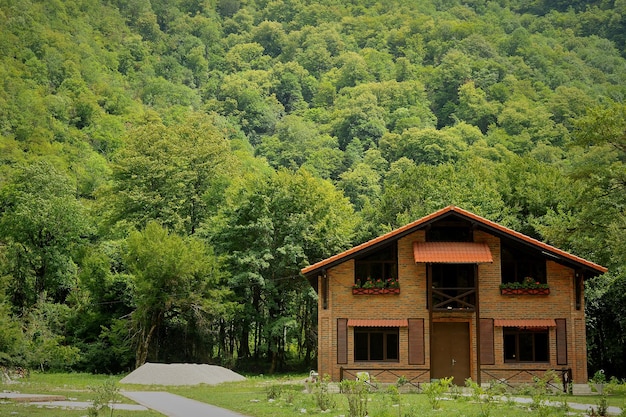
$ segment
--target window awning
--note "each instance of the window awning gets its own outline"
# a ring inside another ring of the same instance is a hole
[[[556,327],[556,323],[554,319],[515,319],[511,320],[503,319],[494,319],[494,326],[499,327],[507,327],[530,328],[537,328]]]
[[[414,259],[416,263],[493,263],[493,258],[489,246],[485,243],[467,242],[413,242]]]
[[[352,319],[348,319],[348,327],[408,327],[408,320],[406,319]]]

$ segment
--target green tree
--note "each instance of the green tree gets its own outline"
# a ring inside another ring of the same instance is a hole
[[[0,365],[5,367],[15,365],[18,361],[18,356],[20,352],[20,348],[23,344],[23,335],[20,322],[13,315],[11,309],[11,305],[6,296],[5,291],[7,287],[5,276],[0,279]],[[2,254],[0,254],[0,259],[2,259]]]
[[[496,122],[499,109],[497,104],[489,102],[486,97],[486,93],[481,89],[476,87],[473,81],[469,81],[459,88],[459,104],[452,116],[481,128],[482,133],[486,133],[489,126]]]
[[[60,371],[68,371],[80,358],[80,353],[77,347],[68,345],[65,338],[66,328],[71,312],[70,306],[66,304],[47,302],[42,296],[35,305],[27,311],[23,319],[24,343],[21,348],[20,354],[23,365],[32,369]]]
[[[575,253],[609,267],[609,273],[595,278],[587,284],[586,307],[590,369],[592,373],[599,369],[610,369],[615,376],[623,378],[626,374],[624,330],[626,326],[626,318],[623,307],[626,278],[625,270],[626,248],[623,237],[626,229],[626,214],[623,208],[626,203],[626,105],[619,103],[611,103],[606,106],[592,109],[576,123],[576,142],[580,147],[571,159],[569,174],[572,184],[570,198],[562,200],[558,206],[548,211],[543,220],[540,230],[547,239]]]
[[[219,283],[222,278],[222,272],[218,261],[212,253],[201,241],[193,237],[184,238],[170,232],[155,222],[149,222],[144,230],[131,233],[127,240],[127,249],[124,254],[124,263],[134,278],[135,291],[134,302],[136,306],[131,315],[131,321],[134,331],[133,341],[136,348],[136,367],[140,366],[153,355],[158,358],[158,344],[155,339],[161,327],[168,323],[183,320],[190,324],[208,328],[207,322],[218,319],[219,315],[225,311],[222,301],[227,294],[226,290],[221,289]]]
[[[418,163],[435,165],[450,162],[457,161],[467,149],[467,143],[453,129],[447,129],[439,130],[432,128],[423,129],[415,128],[406,129],[401,135],[393,134],[385,135],[381,141],[380,148],[383,155],[388,161],[396,161],[402,157],[406,157]]]
[[[4,274],[11,276],[11,300],[16,308],[24,308],[34,305],[39,298],[46,295],[56,302],[63,302],[76,283],[76,271],[75,252],[90,234],[90,223],[83,206],[76,198],[76,186],[68,177],[48,163],[43,161],[17,168],[9,183],[2,186],[0,202],[0,239],[5,245],[7,263],[3,264]]]
[[[349,244],[355,224],[355,219],[351,205],[328,181],[318,179],[303,170],[292,172],[282,170],[263,176],[250,176],[234,183],[229,192],[228,204],[224,205],[210,230],[216,230],[211,237],[221,253],[227,254],[229,269],[232,273],[231,287],[237,292],[238,298],[243,305],[243,310],[237,321],[236,337],[240,347],[239,354],[241,358],[253,357],[260,359],[262,354],[267,354],[271,372],[284,368],[288,348],[299,335],[309,334],[315,315],[307,316],[306,330],[297,331],[297,324],[294,320],[300,304],[311,305],[311,287],[299,276],[299,270],[304,266],[322,259],[345,248]],[[309,336],[305,345],[309,353],[314,350]]]
[[[511,223],[511,217],[498,191],[498,183],[491,174],[494,168],[493,162],[478,158],[464,160],[454,164],[446,163],[435,166],[422,164],[418,165],[406,158],[402,158],[392,164],[384,182],[384,190],[376,204],[364,213],[365,221],[368,226],[367,237],[372,238],[384,231],[392,230],[451,204],[461,207],[506,225]]]
[[[273,21],[263,21],[252,31],[252,39],[259,44],[262,45],[266,54],[274,58],[278,57],[282,52],[286,39],[286,35],[280,23]]]
[[[166,126],[159,120],[151,120],[129,132],[125,147],[117,154],[113,168],[113,187],[108,191],[106,203],[110,204],[111,218],[112,222],[124,222],[139,228],[145,227],[148,221],[156,220],[182,234],[193,234],[208,214],[211,208],[206,199],[214,187],[219,186],[232,167],[233,159],[229,144],[211,116],[189,114],[183,123]]]

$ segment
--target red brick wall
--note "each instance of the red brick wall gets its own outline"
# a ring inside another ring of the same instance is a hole
[[[368,363],[367,367],[389,367],[422,370],[430,368],[430,315],[427,306],[426,265],[413,262],[413,241],[424,241],[425,236],[422,230],[399,239],[398,244],[398,271],[401,294],[367,295],[352,295],[354,280],[354,260],[349,260],[327,271],[329,290],[328,308],[324,310],[321,295],[319,304],[318,371],[321,375],[329,374],[333,380],[340,380],[340,367],[353,368],[364,365],[354,363],[353,328],[348,327],[348,364],[337,364],[337,318],[390,319],[424,318],[425,365],[408,365],[408,328],[400,328],[400,361],[396,363]],[[474,241],[487,243],[492,251],[494,263],[478,265],[479,312],[480,318],[514,319],[551,318],[567,318],[567,336],[568,366],[556,365],[556,345],[555,328],[550,328],[550,364],[506,365],[503,360],[502,327],[494,328],[495,365],[482,365],[484,370],[516,368],[549,369],[572,368],[574,383],[583,383],[587,381],[584,311],[575,309],[573,270],[551,261],[547,261],[547,272],[550,296],[504,296],[500,294],[500,242],[498,238],[484,232],[476,231]],[[470,325],[471,351],[471,377],[476,380],[479,375],[475,361],[478,356],[477,345],[476,313],[432,313],[435,321],[455,320],[468,321]],[[421,377],[427,381],[430,376],[427,372]],[[491,378],[481,375],[485,381]],[[323,288],[320,277],[319,288]]]

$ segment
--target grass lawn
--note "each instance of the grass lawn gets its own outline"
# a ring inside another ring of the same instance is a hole
[[[252,417],[274,417],[302,415],[317,416],[351,416],[346,395],[334,392],[331,385],[330,394],[307,393],[303,382],[307,375],[291,375],[278,377],[249,376],[246,381],[221,384],[216,386],[170,387],[130,385],[116,385],[127,391],[152,390],[166,391],[233,410]],[[492,403],[478,402],[455,391],[443,395],[448,398],[440,402],[438,410],[434,410],[427,394],[405,393],[398,396],[397,392],[380,389],[379,392],[365,393],[368,415],[373,417],[438,416],[488,417],[565,416],[573,412],[581,416],[585,412],[568,410],[562,407],[532,407],[528,404],[522,405],[507,400]],[[94,395],[90,387],[101,386],[108,380],[120,381],[121,376],[114,377],[84,374],[34,374],[16,384],[4,385],[0,387],[4,391],[13,391],[28,393],[61,395],[79,401],[90,401]],[[49,417],[74,416],[87,416],[87,410],[73,410],[46,408],[9,401],[0,401],[0,416],[45,416]],[[547,396],[539,399],[551,401],[597,405],[600,397]],[[152,411],[131,411],[115,410],[113,416],[155,417],[162,415]],[[626,393],[621,389],[607,397],[608,405],[624,408]],[[324,399],[332,405],[329,411],[322,412],[317,402],[319,398]],[[109,411],[101,412],[100,416],[110,416]],[[123,398],[123,403],[131,403],[129,399]]]

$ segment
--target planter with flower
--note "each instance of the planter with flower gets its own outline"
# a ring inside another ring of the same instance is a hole
[[[516,282],[504,283],[500,285],[500,290],[502,295],[550,295],[550,289],[548,284],[541,283],[537,281],[531,277],[525,277],[522,282]]]
[[[601,396],[604,392],[606,382],[607,384],[606,376],[603,370],[601,369],[597,371],[596,371],[592,378],[590,379],[590,383]]]
[[[352,289],[352,293],[355,295],[372,294],[399,294],[400,292],[399,284],[397,279],[390,278],[385,280],[381,279],[373,280],[369,278],[363,281],[358,278]]]

